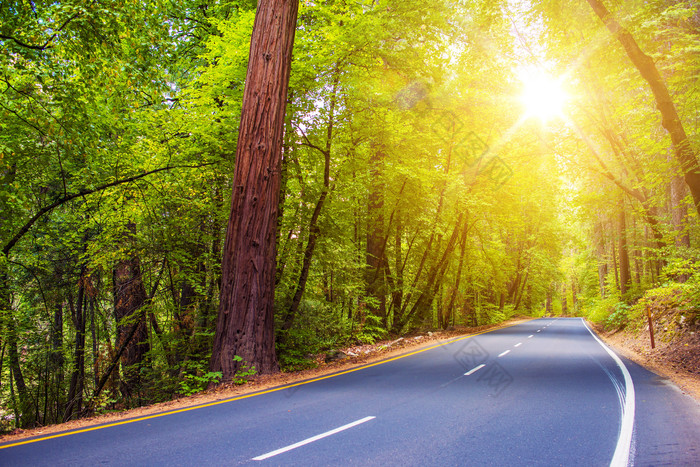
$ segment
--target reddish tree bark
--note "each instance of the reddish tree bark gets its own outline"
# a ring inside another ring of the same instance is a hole
[[[274,316],[273,312],[276,248],[276,232],[280,183],[280,170],[285,108],[298,6],[298,0],[259,0],[251,41],[239,132],[231,209],[222,261],[222,281],[218,317],[210,366],[211,371],[222,371],[224,381],[232,379],[242,363],[234,360],[237,355],[248,365],[253,365],[259,373],[271,373],[278,370],[274,340]]]

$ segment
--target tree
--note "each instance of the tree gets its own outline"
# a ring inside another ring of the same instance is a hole
[[[121,360],[122,364],[123,380],[121,391],[125,398],[133,397],[134,392],[138,389],[140,366],[149,348],[148,341],[148,330],[144,313],[142,311],[147,297],[142,277],[140,259],[134,251],[134,238],[136,234],[136,224],[129,222],[126,226],[122,247],[127,251],[127,257],[117,262],[113,270],[113,284],[114,312],[117,330],[116,348],[126,347]],[[137,326],[137,332],[128,339],[132,326]]]
[[[700,167],[698,163],[697,155],[688,138],[686,132],[667,87],[652,58],[643,52],[632,35],[624,28],[620,24],[600,0],[587,0],[592,9],[613,35],[617,38],[624,48],[628,56],[650,87],[662,118],[662,124],[669,134],[673,145],[676,157],[683,171],[684,178],[693,198],[697,212],[700,213]]]
[[[277,214],[279,202],[280,168],[285,109],[298,7],[298,0],[261,0],[258,5],[251,42],[236,156],[236,164],[230,214],[222,263],[222,282],[218,317],[210,366],[212,372],[222,371],[224,381],[232,379],[240,367],[238,357],[261,373],[275,372],[278,367],[274,343],[274,296]]]

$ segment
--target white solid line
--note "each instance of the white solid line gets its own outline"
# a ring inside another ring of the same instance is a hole
[[[516,348],[522,345],[522,343],[518,343],[513,346]]]
[[[474,373],[487,365],[483,364],[480,364],[480,365],[470,370],[463,375],[467,376],[471,375]]]
[[[617,445],[612,459],[610,465],[612,467],[626,467],[629,463],[630,454],[634,424],[635,410],[635,391],[632,379],[628,370],[620,358],[599,339],[591,330],[582,318],[581,319],[584,325],[590,333],[614,360],[623,374],[625,382],[625,391],[624,406],[622,410],[622,420]]]
[[[375,416],[369,416],[364,418],[337,428],[304,440],[299,442],[279,449],[253,458],[251,460],[261,461],[308,444],[361,424],[376,418]]]
[[[530,338],[534,337],[534,335],[529,335],[528,338]]]
[[[511,352],[511,350],[507,350],[498,355],[498,358],[502,357],[506,355]]]

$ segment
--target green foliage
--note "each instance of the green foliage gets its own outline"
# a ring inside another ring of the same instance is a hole
[[[251,376],[255,375],[257,372],[254,365],[251,365],[244,361],[241,356],[235,355],[232,360],[239,363],[239,367],[232,381],[233,383],[238,385],[245,384]],[[222,375],[220,372],[210,372],[206,374],[211,378],[216,378],[220,379]],[[216,382],[216,379],[212,379],[210,380]]]
[[[618,299],[614,297],[607,297],[605,298],[596,298],[588,301],[584,307],[584,311],[588,319],[593,322],[604,326],[608,319],[615,311],[619,303]]]
[[[305,299],[300,308],[301,315],[292,328],[278,333],[277,342],[277,352],[280,366],[283,371],[296,371],[314,367],[316,354],[340,347],[350,341],[350,323],[333,313],[333,309],[321,300]]]
[[[507,315],[503,312],[494,309],[494,310],[487,314],[489,324],[497,324],[502,322],[506,320],[507,319]]]
[[[357,342],[365,344],[374,344],[374,343],[387,335],[387,330],[384,326],[380,317],[370,314],[368,314],[363,317],[361,321],[354,326],[352,330],[352,336]]]
[[[115,407],[120,401],[119,395],[114,392],[110,391],[103,391],[94,402],[94,409],[97,414],[109,412],[111,408]]]
[[[610,329],[618,330],[623,328],[627,325],[629,318],[630,307],[627,303],[619,302],[615,304],[614,309],[605,321],[605,328]]]
[[[285,132],[275,298],[278,361],[285,371],[310,368],[316,354],[356,343],[370,343],[410,329],[497,323],[521,313],[542,314],[548,300],[554,314],[574,310],[611,329],[643,325],[646,310],[675,310],[671,321],[693,321],[700,298],[699,251],[675,245],[686,233],[696,245],[700,236],[692,201],[670,198],[669,180],[679,173],[646,86],[584,2],[390,1],[384,2],[302,2],[295,44]],[[182,0],[139,3],[118,1],[11,2],[0,11],[0,82],[0,242],[7,253],[0,256],[0,336],[5,347],[14,329],[32,414],[16,424],[61,422],[76,362],[78,308],[85,324],[84,389],[88,397],[118,350],[117,328],[145,320],[150,350],[141,363],[138,387],[121,393],[124,371],[120,367],[94,403],[98,412],[195,393],[221,378],[208,368],[218,303],[221,252],[230,203],[232,176],[255,2]],[[696,128],[700,91],[696,8],[690,1],[664,2],[619,2],[615,11],[660,67],[684,122]],[[527,63],[545,64],[551,73],[565,77],[571,99],[565,120],[544,123],[525,118],[518,102],[520,68]],[[113,315],[115,269],[127,263],[139,270],[147,307],[117,323]],[[17,411],[22,402],[11,394],[9,359],[5,351],[0,378],[0,406]],[[619,293],[620,244],[626,244],[632,279],[626,294]],[[287,321],[290,304],[299,287],[305,258],[310,270],[298,311]],[[242,385],[256,370],[238,359],[241,369],[234,382]],[[527,52],[512,36],[513,21],[522,33]],[[378,238],[379,251],[369,251],[370,236]],[[162,168],[171,168],[136,180],[129,178]],[[674,212],[687,222],[674,227]],[[698,148],[698,138],[689,131],[692,148]]]
[[[179,392],[184,395],[187,396],[200,392],[205,389],[211,383],[217,383],[221,380],[222,374],[221,372],[208,372],[200,376],[189,374],[185,375],[185,380],[179,383],[180,388]]]
[[[312,329],[294,328],[285,332],[279,333],[276,347],[280,369],[285,372],[296,371],[312,368],[316,365],[314,359],[314,354],[318,352],[320,348],[320,343],[316,341],[316,334]]]
[[[685,316],[684,320],[691,324],[697,315],[700,302],[700,283],[696,280],[691,280],[682,284],[670,282],[659,287],[647,290],[644,295],[630,310],[630,322],[634,328],[638,329],[646,324],[647,312],[651,313],[653,319],[663,319],[667,321],[681,320],[681,316]]]

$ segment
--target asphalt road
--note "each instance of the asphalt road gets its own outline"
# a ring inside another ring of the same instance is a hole
[[[0,466],[29,465],[242,465],[493,465],[497,466],[542,465],[618,465],[661,466],[700,465],[700,406],[666,380],[629,361],[613,355],[589,331],[581,319],[544,318],[468,338],[461,338],[417,353],[317,381],[256,396],[68,435],[34,440],[22,445],[0,445]]]

